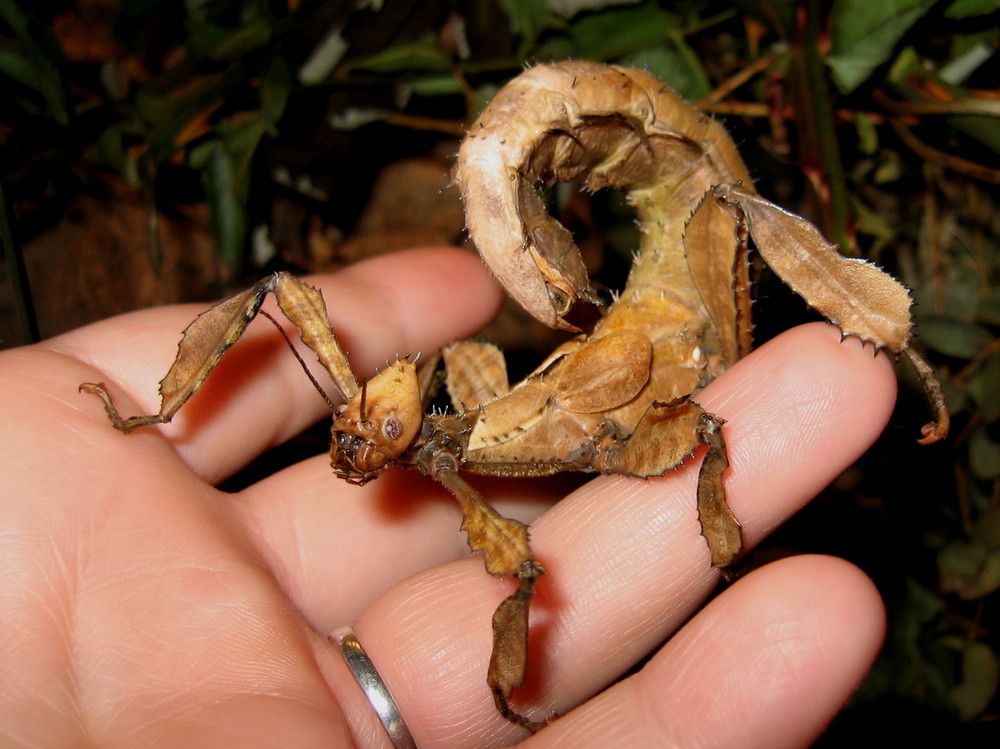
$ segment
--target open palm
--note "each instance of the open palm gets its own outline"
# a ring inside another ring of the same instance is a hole
[[[199,310],[185,305],[131,314],[0,355],[0,448],[6,462],[0,508],[0,743],[13,746],[387,747],[377,718],[326,635],[341,625],[352,625],[385,679],[421,749],[507,745],[526,736],[495,713],[485,678],[491,643],[490,617],[509,585],[487,575],[459,535],[460,512],[447,493],[420,475],[395,470],[360,488],[335,480],[323,455],[292,466],[234,495],[213,485],[322,416],[325,408],[271,326],[256,323],[172,424],[123,435],[111,429],[97,399],[77,392],[79,382],[106,381],[125,415],[157,410],[155,384],[172,361],[180,332]],[[836,558],[792,557],[755,570],[692,617],[717,582],[695,514],[696,461],[656,481],[601,476],[563,499],[560,481],[489,482],[481,486],[502,512],[532,523],[532,545],[546,569],[532,613],[530,682],[515,695],[517,708],[539,718],[556,711],[564,716],[525,743],[535,746],[804,746],[817,736],[863,676],[881,640],[883,616],[878,596],[862,573]],[[703,406],[725,418],[732,468],[726,479],[731,503],[752,546],[826,485],[876,438],[893,406],[895,381],[888,359],[818,323],[791,331],[741,362],[698,396]],[[500,294],[474,257],[451,249],[425,249],[374,260],[310,282],[323,289],[339,337],[361,376],[397,353],[430,351],[449,340],[470,335],[494,314]],[[608,687],[651,651],[644,668]]]

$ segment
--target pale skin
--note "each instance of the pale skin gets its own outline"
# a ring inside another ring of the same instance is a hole
[[[388,747],[372,710],[326,635],[350,623],[382,672],[421,749],[510,745],[526,735],[496,714],[486,683],[491,614],[510,586],[486,574],[459,534],[460,512],[445,492],[414,472],[393,471],[360,488],[336,480],[324,455],[306,460],[234,495],[222,494],[212,485],[322,416],[326,409],[271,326],[259,320],[172,424],[123,435],[111,428],[97,398],[76,392],[78,383],[105,380],[127,414],[156,411],[156,384],[173,359],[180,332],[202,307],[182,305],[122,316],[34,346],[0,353],[0,448],[5,459],[0,513],[0,729],[4,745],[30,747]],[[515,707],[538,719],[555,710],[563,717],[523,743],[527,746],[805,747],[814,740],[863,678],[882,640],[885,619],[879,596],[863,573],[839,559],[815,556],[782,559],[751,572],[692,617],[717,582],[695,512],[696,459],[682,470],[652,481],[602,476],[564,498],[564,482],[518,480],[480,484],[502,512],[532,523],[532,546],[549,573],[540,581],[533,608],[530,683],[515,695]],[[732,466],[726,488],[750,547],[803,505],[867,448],[885,425],[896,394],[891,361],[821,323],[793,329],[737,365],[697,397],[704,406],[724,418]],[[495,313],[501,295],[474,256],[436,247],[362,263],[339,275],[309,279],[324,291],[335,329],[361,377],[397,353],[424,351],[475,332]],[[627,668],[652,653],[642,670],[609,687]]]

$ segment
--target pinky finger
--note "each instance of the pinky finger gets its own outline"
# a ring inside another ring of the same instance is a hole
[[[863,679],[880,646],[884,632],[884,608],[874,586],[856,567],[832,557],[804,556],[781,560],[755,571],[722,594],[686,625],[643,669],[547,727],[523,746],[623,747],[627,746],[740,747],[807,747],[817,738]]]

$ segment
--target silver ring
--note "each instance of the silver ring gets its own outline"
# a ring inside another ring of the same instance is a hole
[[[416,745],[408,728],[399,710],[386,685],[350,627],[342,627],[329,636],[339,647],[346,662],[368,699],[389,737],[395,749],[416,749]]]

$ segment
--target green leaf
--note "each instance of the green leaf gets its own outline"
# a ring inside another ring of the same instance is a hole
[[[927,101],[926,97],[922,91],[928,82],[943,88],[955,99],[966,99],[973,98],[971,92],[945,81],[914,49],[907,47],[901,51],[893,63],[887,76],[887,81],[891,83],[896,92],[911,101]],[[944,118],[949,126],[973,138],[994,152],[1000,154],[1000,129],[996,125],[996,118],[984,116],[956,115]],[[951,62],[943,66],[952,78],[960,77],[961,73],[950,69]]]
[[[581,12],[588,11],[603,11],[608,8],[615,5],[621,5],[636,4],[642,0],[547,0],[547,4],[552,10],[566,18],[570,18]]]
[[[200,142],[193,145],[187,150],[187,163],[190,168],[197,172],[204,172],[208,167],[209,162],[212,158],[216,147],[218,144],[218,139],[213,139]]]
[[[916,332],[922,342],[940,353],[964,359],[971,359],[981,352],[992,340],[992,335],[984,327],[948,318],[922,318]]]
[[[872,179],[875,184],[882,185],[895,182],[903,176],[904,163],[900,153],[893,149],[885,148],[878,158],[878,164],[872,174]]]
[[[204,174],[210,214],[210,220],[220,255],[231,268],[239,268],[242,262],[246,235],[247,220],[245,207],[236,194],[235,184],[238,168],[222,141],[215,141],[212,145]]]
[[[149,125],[150,133],[148,137],[149,155],[155,163],[161,163],[170,157],[177,149],[177,139],[183,129],[194,119],[216,108],[242,73],[237,66],[232,66],[221,74],[205,76],[191,90],[171,95],[153,95],[140,91],[135,98],[135,112]]]
[[[1000,684],[1000,663],[995,652],[984,642],[972,642],[965,646],[962,656],[962,679],[951,691],[950,696],[958,711],[960,719],[965,722],[971,721],[987,709]]]
[[[26,12],[17,3],[10,0],[0,0],[0,19],[13,33],[17,37],[23,40],[30,37],[30,30],[31,22]]]
[[[986,270],[981,266],[970,263],[952,263],[944,270],[944,304],[942,308],[947,310],[947,316],[952,319],[968,322],[978,322],[977,315],[980,308],[980,301],[983,290],[983,281],[987,274]]]
[[[267,19],[259,18],[239,28],[220,27],[209,23],[189,19],[187,45],[196,55],[213,60],[235,60],[267,44],[272,37],[272,29]]]
[[[993,351],[967,379],[967,391],[979,407],[983,420],[988,425],[1000,419],[1000,351]]]
[[[268,68],[261,81],[260,90],[261,112],[268,125],[272,127],[277,125],[284,113],[293,85],[292,73],[284,59],[276,58]]]
[[[30,87],[36,90],[39,82],[35,67],[25,54],[6,49],[0,48],[0,75],[4,75],[16,82]]]
[[[394,45],[372,55],[350,63],[350,69],[382,74],[393,74],[418,71],[435,72],[443,72],[452,69],[452,61],[449,56],[433,38],[426,39]]]
[[[949,18],[960,19],[977,16],[990,14],[1000,9],[1000,0],[955,0],[945,11],[944,15]]]
[[[232,177],[232,188],[233,192],[241,202],[245,202],[248,196],[252,165],[253,160],[260,142],[269,128],[269,124],[264,117],[258,117],[234,127],[227,123],[220,124],[219,131],[224,137],[226,150],[232,161],[234,169]]]
[[[637,7],[609,9],[603,12],[584,15],[572,23],[569,32],[576,49],[576,55],[595,60],[605,60],[631,54],[660,43],[672,32],[676,32],[679,26],[673,14],[653,4],[644,4]]]
[[[133,107],[137,116],[145,122],[155,127],[164,124],[179,110],[179,105],[168,97],[139,90],[133,100]]]
[[[545,25],[545,20],[549,12],[549,3],[545,0],[500,0],[500,5],[510,21],[512,31],[521,37],[525,45],[529,45],[533,43]]]
[[[988,323],[996,325],[1000,325],[1000,286],[995,286],[985,295],[981,296],[978,300],[977,315],[979,320]]]
[[[973,432],[969,439],[969,465],[974,475],[978,478],[989,480],[1000,478],[1000,445],[991,439],[986,428],[980,427]]]
[[[614,5],[636,5],[643,0],[547,0],[547,6],[564,18],[571,18],[577,14],[592,11],[598,14]]]
[[[905,34],[907,30],[935,4],[936,0],[837,0],[831,12],[830,32],[832,51],[826,62],[839,89],[844,93],[849,93],[865,82],[874,70],[889,59],[896,45]]]
[[[344,131],[351,131],[385,119],[391,114],[392,110],[382,107],[346,107],[330,114],[327,121],[333,129]]]
[[[884,215],[878,211],[873,209],[858,199],[852,199],[851,203],[856,222],[857,230],[859,234],[873,237],[875,241],[868,251],[868,258],[876,262],[879,254],[884,247],[894,239],[895,233]]]
[[[859,150],[866,155],[871,155],[875,154],[879,146],[878,129],[872,118],[864,112],[860,110],[856,112],[855,122],[855,126],[858,138]]]
[[[942,548],[938,555],[938,566],[943,575],[950,578],[961,578],[972,579],[977,576],[988,554],[988,550],[978,544],[962,539],[955,539]],[[954,590],[953,583],[948,590]]]
[[[461,81],[453,73],[421,76],[407,83],[407,87],[413,95],[428,97],[457,95],[463,94],[465,90]]]
[[[679,33],[670,32],[668,38],[656,46],[647,48],[619,60],[623,64],[646,70],[667,83],[682,96],[691,100],[696,100],[708,95],[711,90],[711,85],[707,74],[698,57]]]
[[[787,41],[793,36],[797,23],[796,18],[802,5],[802,0],[741,0],[733,4],[742,11],[756,17],[765,23],[769,28],[773,28],[781,37]]]
[[[957,539],[950,542],[939,551],[937,559],[943,590],[955,594],[964,600],[975,600],[995,592],[1000,586],[1000,550],[990,550],[981,544],[963,539]]]
[[[116,125],[107,128],[98,135],[96,144],[99,155],[105,162],[121,173],[126,173],[127,153],[124,143],[124,135],[120,126]]]
[[[0,31],[5,24],[14,35],[14,39],[3,39],[3,46],[0,50],[0,76],[5,76],[31,91],[44,103],[44,110],[57,124],[67,126],[70,120],[70,110],[60,66],[63,61],[58,45],[47,28],[17,5],[9,0],[0,0]],[[10,93],[4,90],[5,100],[10,98]]]

